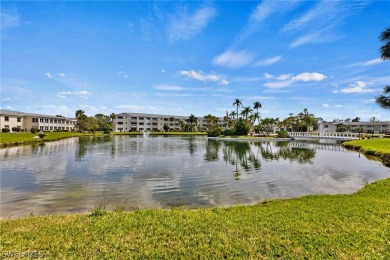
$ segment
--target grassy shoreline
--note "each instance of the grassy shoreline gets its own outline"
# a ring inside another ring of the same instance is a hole
[[[390,255],[390,179],[384,179],[368,185],[352,195],[314,195],[291,199],[281,199],[261,202],[253,206],[238,206],[226,208],[153,210],[140,210],[132,212],[117,211],[113,212],[96,211],[91,214],[43,216],[1,221],[0,232],[1,236],[0,249],[4,253],[38,252],[42,256],[48,258],[187,258],[251,258],[262,259],[266,258],[355,259],[369,258],[374,259],[388,259]]]
[[[342,145],[347,148],[352,149],[359,151],[364,154],[367,155],[375,156],[381,159],[381,160],[385,166],[390,166],[390,139],[368,139],[366,140],[357,140],[345,142]]]
[[[39,134],[34,134],[27,132],[25,133],[17,133],[13,134],[5,133],[0,133],[0,148],[13,147],[11,146],[25,145],[44,142],[40,139],[35,137]],[[91,133],[67,132],[45,132],[46,134],[44,141],[47,142],[55,141],[68,138],[84,136],[96,136],[119,135],[143,135],[143,132],[113,132],[109,134],[105,134],[101,132]],[[151,132],[150,135],[206,135],[206,132]]]

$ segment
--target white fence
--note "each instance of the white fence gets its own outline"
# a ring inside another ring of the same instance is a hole
[[[289,132],[289,136],[293,138],[302,138],[315,139],[319,138],[330,139],[347,139],[349,140],[358,139],[363,136],[361,135],[363,134],[355,133],[351,133],[333,132]]]

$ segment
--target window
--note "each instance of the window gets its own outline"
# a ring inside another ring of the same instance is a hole
[[[50,119],[50,123],[53,123],[53,119]]]
[[[5,121],[8,122],[9,121],[9,117],[7,116],[5,116]]]
[[[54,123],[57,123],[57,120],[55,118]]]
[[[44,121],[44,119],[42,118],[40,118],[40,122],[43,123]]]
[[[38,123],[38,118],[32,118],[32,122],[34,123]]]
[[[324,128],[328,128],[328,125],[324,125]]]
[[[6,125],[3,127],[8,128],[9,128],[9,125]]]
[[[120,119],[123,119],[123,116],[119,116],[116,118]],[[122,129],[121,128],[121,130],[122,130]]]
[[[117,121],[118,125],[123,125],[123,122],[118,122]]]
[[[49,119],[45,119],[45,123],[49,123]]]
[[[53,126],[50,126],[50,130],[53,130]]]
[[[144,117],[139,117],[139,120],[144,120]]]
[[[21,122],[21,118],[17,118],[17,122]]]

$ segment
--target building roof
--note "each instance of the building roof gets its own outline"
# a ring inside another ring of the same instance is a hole
[[[361,122],[348,122],[344,121],[336,122],[328,122],[324,121],[320,123],[326,124],[330,124],[335,125],[339,124],[350,125],[366,125],[383,124],[390,124],[390,121],[377,121],[373,122],[369,121]]]
[[[53,118],[58,119],[75,120],[74,118],[68,118],[55,116],[39,114],[31,113],[27,113],[15,111],[7,110],[0,109],[0,115],[18,116],[27,116],[40,117]]]

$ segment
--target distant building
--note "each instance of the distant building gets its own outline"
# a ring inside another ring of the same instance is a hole
[[[67,118],[47,115],[28,113],[6,110],[0,110],[0,129],[7,128],[12,132],[12,128],[17,127],[24,130],[29,131],[33,127],[34,127],[42,131],[68,131],[75,130],[77,121],[73,118]]]
[[[360,129],[362,133],[370,133],[379,134],[390,133],[390,121],[386,121],[364,122],[348,122],[344,121],[340,122],[326,122],[324,121],[319,124],[319,132],[323,133],[326,132],[336,132],[337,126],[339,124],[343,124],[348,130],[348,132],[359,132],[359,128]]]
[[[121,113],[116,115],[116,117],[113,123],[113,132],[146,131],[163,131],[165,123],[171,129],[175,130],[179,130],[181,121],[185,122],[188,120],[188,116],[166,115],[156,114],[134,113]],[[197,117],[197,129],[203,129],[207,124],[206,120],[202,117]],[[223,118],[219,118],[219,123],[222,127],[224,123]]]

